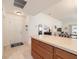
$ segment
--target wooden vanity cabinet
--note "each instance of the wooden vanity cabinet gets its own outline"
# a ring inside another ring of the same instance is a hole
[[[32,39],[32,55],[34,59],[77,59],[77,56],[73,54],[63,50],[56,47],[52,46],[40,41],[33,38]]]

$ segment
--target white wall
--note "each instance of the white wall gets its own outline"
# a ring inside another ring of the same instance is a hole
[[[54,25],[56,25],[58,27],[62,27],[62,22],[48,15],[41,13],[38,14],[34,16],[30,16],[29,19],[28,24],[28,28],[29,36],[34,35],[38,35],[38,25],[41,24],[44,26],[45,25],[51,27],[52,27],[52,31],[54,31]],[[30,43],[30,40],[29,41]]]
[[[75,20],[71,20],[63,21],[64,26],[65,25],[70,25],[77,24],[77,19],[73,19]]]
[[[14,43],[24,41],[23,37],[24,23],[25,17],[21,16],[18,16],[14,14],[6,13],[3,17],[3,45],[6,46],[12,44],[10,43]]]
[[[53,32],[54,30],[54,25],[56,25],[58,27],[62,27],[62,22],[48,15],[41,13],[39,13],[39,14],[35,16],[31,16],[31,18],[29,22],[29,31],[31,35],[37,35],[38,33],[38,25],[41,24],[42,24],[44,28],[45,24],[46,26],[51,27],[52,27]]]

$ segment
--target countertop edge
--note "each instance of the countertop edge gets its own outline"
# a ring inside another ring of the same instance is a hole
[[[73,54],[77,55],[77,51],[74,51],[64,47],[57,45],[52,43],[52,44],[48,42],[46,42],[37,38],[33,37],[30,38],[33,38],[37,40],[45,43],[58,48],[66,51]]]

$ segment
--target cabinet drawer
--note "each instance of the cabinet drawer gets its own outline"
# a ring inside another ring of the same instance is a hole
[[[54,49],[55,53],[56,57],[55,55],[56,58],[55,59],[59,58],[60,59],[77,59],[77,56],[73,54],[70,53],[58,48],[56,48]],[[58,56],[59,56],[59,57],[58,58]]]
[[[48,51],[52,53],[55,51],[53,51],[54,49],[55,48],[47,44],[37,40],[33,39],[33,42],[37,45]]]

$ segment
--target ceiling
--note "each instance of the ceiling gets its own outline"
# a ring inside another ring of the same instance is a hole
[[[40,12],[47,14],[53,17],[63,21],[65,22],[66,21],[76,21],[77,17],[77,15],[76,17],[77,13],[76,6],[77,8],[76,4],[76,0],[26,0],[27,2],[27,3],[23,9],[22,9],[15,7],[14,8],[13,2],[14,4],[14,0],[2,0],[3,2],[3,10],[7,12],[14,13],[16,12],[14,11],[19,11],[24,13],[25,15],[29,14],[30,15],[35,15]]]
[[[57,3],[61,1],[59,0],[26,0],[27,2],[27,3],[23,9],[22,9],[15,7],[14,8],[13,2],[14,4],[14,0],[3,0],[3,10],[5,10],[7,12],[11,12],[12,13],[18,10],[19,11],[24,12],[26,14],[35,15],[40,12],[44,9],[48,8],[48,7]]]
[[[50,16],[55,17],[55,18],[63,21],[64,22],[69,22],[73,21],[74,22],[75,21],[76,23],[77,19],[77,11],[76,0],[62,0],[62,1],[55,5],[50,7],[42,12],[50,15]]]

